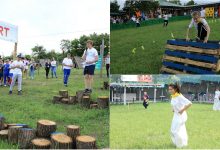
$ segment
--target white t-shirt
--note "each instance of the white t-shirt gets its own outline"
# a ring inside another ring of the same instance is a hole
[[[205,13],[205,9],[204,9],[200,11],[200,16],[203,18],[205,18],[206,14]]]
[[[73,65],[72,59],[66,58],[65,57],[62,63],[62,64],[69,65]],[[72,67],[67,66],[63,66],[63,69],[71,69]]]
[[[172,106],[175,113],[177,113],[185,107],[186,105],[191,104],[193,103],[190,101],[181,94],[180,95],[174,98],[172,98],[171,103]]]
[[[86,58],[86,62],[94,61],[96,59],[94,58],[98,56],[98,53],[96,49],[94,48],[90,48],[92,49],[88,49],[84,51],[84,54]],[[96,64],[95,62],[91,64],[87,64],[84,66],[88,66]]]
[[[56,65],[56,61],[55,60],[51,62],[51,66],[55,67]]]
[[[106,57],[106,61],[105,62],[106,64],[110,64],[110,57]]]
[[[220,95],[220,91],[215,91],[215,98],[219,99]]]
[[[10,69],[12,67],[14,67],[18,65],[21,67],[24,67],[24,65],[22,61],[18,61],[17,60],[13,61],[14,62],[10,65]],[[14,68],[11,73],[16,74],[22,74],[22,69],[18,68]]]
[[[164,20],[168,20],[168,15],[164,15]]]
[[[194,26],[197,30],[197,26],[198,26],[196,22],[195,23],[194,19],[192,19],[189,25],[189,28],[192,28]],[[203,18],[201,18],[201,22],[204,26],[208,25],[207,21]]]

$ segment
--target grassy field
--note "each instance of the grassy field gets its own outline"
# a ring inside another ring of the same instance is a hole
[[[134,104],[129,106],[131,107],[120,105],[111,105],[110,110],[110,148],[116,149],[117,148],[123,149],[127,148],[144,149],[150,148],[151,149],[172,149],[176,147],[172,143],[170,135],[170,128],[173,114],[169,103],[155,103],[157,104],[150,103],[149,109],[145,110],[141,104]],[[202,149],[206,148],[209,149],[220,148],[220,131],[219,133],[220,122],[219,118],[220,112],[212,111],[212,104],[193,104],[188,113],[188,120],[186,124],[189,139],[188,143],[190,144],[185,148],[194,149]]]
[[[174,38],[185,39],[186,30],[190,20],[185,20],[187,21],[170,22],[167,28],[163,28],[161,24],[136,28],[111,31],[111,74],[139,74],[143,73],[152,74],[158,74],[160,69],[162,65],[162,57],[165,50],[166,40],[172,39],[171,34],[173,32]],[[216,21],[207,20],[211,28],[210,40],[220,40],[220,18]],[[191,39],[194,39],[196,34],[194,27],[191,33]],[[135,53],[131,52],[135,47],[136,49]]]
[[[75,95],[75,91],[84,89],[84,83],[83,79],[82,70],[72,70],[71,75],[69,79],[69,86],[65,87],[63,86],[61,69],[58,70],[58,79],[45,79],[45,71],[41,68],[40,75],[36,75],[36,78],[33,80],[26,79],[23,83],[23,95],[18,97],[17,92],[17,85],[14,89],[14,92],[12,96],[8,95],[9,88],[4,87],[0,87],[0,111],[6,118],[6,123],[23,123],[27,124],[31,127],[36,128],[36,124],[39,119],[47,119],[55,121],[57,123],[58,127],[57,131],[61,132],[65,132],[65,126],[71,124],[75,124],[81,126],[81,135],[89,135],[93,136],[97,138],[97,146],[100,148],[105,148],[109,147],[109,110],[107,109],[102,110],[96,109],[86,110],[88,109],[83,109],[78,105],[52,104],[52,99],[53,95],[57,95],[60,89],[67,89],[71,95]],[[106,78],[100,79],[97,71],[95,78],[95,82],[92,95],[92,99],[95,101],[98,95],[107,95],[110,93],[106,90],[99,89],[103,86],[103,81],[109,80]],[[0,141],[0,149],[18,148],[16,145],[10,145],[6,142]]]

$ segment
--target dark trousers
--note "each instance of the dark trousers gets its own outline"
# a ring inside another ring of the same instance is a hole
[[[168,25],[168,20],[164,20],[164,24],[163,25],[164,27]]]
[[[106,64],[107,77],[109,78],[109,74],[110,64]]]
[[[46,77],[47,79],[49,74],[50,68],[47,68],[45,69],[46,71]]]
[[[143,105],[145,108],[146,110],[149,104],[148,103],[144,101],[143,104]]]

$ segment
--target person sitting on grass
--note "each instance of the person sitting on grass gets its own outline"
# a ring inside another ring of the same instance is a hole
[[[73,67],[73,63],[71,58],[71,54],[69,53],[68,52],[66,59],[65,57],[62,63],[64,76],[63,78],[64,86],[66,86],[67,87],[69,75],[70,75],[72,67]]]
[[[13,69],[12,84],[11,82],[9,94],[11,95],[13,90],[13,88],[15,84],[16,80],[18,80],[18,95],[19,95],[23,94],[21,93],[22,89],[22,72],[24,68],[24,65],[22,61],[22,57],[20,53],[17,57],[17,60],[13,61],[13,62],[10,67],[10,69]]]
[[[200,16],[200,12],[198,11],[196,11],[192,13],[192,19],[187,30],[186,36],[186,40],[188,41],[190,40],[189,36],[190,30],[194,25],[197,30],[197,40],[204,41],[202,42],[207,43],[209,38],[210,32],[210,28],[206,20]]]
[[[149,101],[149,97],[147,93],[148,92],[144,92],[143,100],[144,98],[143,102],[143,106],[145,107],[146,110],[149,104],[148,101]]]
[[[98,54],[97,50],[93,47],[93,42],[92,40],[88,40],[86,44],[87,45],[87,49],[85,50],[83,55],[82,58],[85,62],[84,74],[85,84],[85,91],[83,92],[88,93],[92,93],[92,87],[93,79],[96,63],[98,60]]]

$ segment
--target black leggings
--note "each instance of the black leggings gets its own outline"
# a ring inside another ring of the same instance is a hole
[[[146,110],[149,104],[148,103],[144,101],[143,104],[143,105],[145,108]]]
[[[46,78],[48,78],[49,73],[50,69],[51,68],[47,69],[49,68],[45,69],[46,71]]]
[[[106,64],[107,77],[109,77],[109,72],[110,64]]]
[[[164,20],[164,22],[163,26],[167,26],[168,24],[168,20]]]

